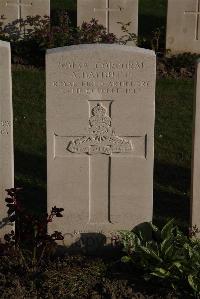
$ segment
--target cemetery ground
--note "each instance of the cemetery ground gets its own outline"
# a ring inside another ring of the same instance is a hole
[[[187,231],[189,216],[189,211],[191,159],[194,83],[193,79],[161,78],[157,80],[156,97],[155,155],[154,188],[154,223],[161,227],[171,218],[175,218],[183,231]],[[17,286],[20,280],[25,279],[22,268],[17,260],[13,259],[11,269],[14,265],[20,269],[9,273],[14,273],[14,280],[10,277],[4,287],[8,296],[14,293],[20,298],[24,296],[36,296],[36,287],[38,298],[56,298],[57,294],[62,298],[178,298],[178,296],[173,296],[167,287],[163,284],[158,288],[159,279],[153,284],[142,279],[144,274],[141,270],[120,262],[121,253],[114,250],[111,255],[104,258],[81,255],[72,255],[46,263],[35,277],[30,279],[31,272],[23,288]],[[24,188],[20,196],[28,210],[41,215],[46,212],[46,131],[45,108],[45,75],[43,70],[32,67],[13,66],[13,85],[15,164],[15,185]],[[1,265],[1,269],[8,268],[8,258]],[[186,292],[186,296],[182,293],[180,298],[189,298],[190,294]],[[37,287],[32,285],[30,281],[34,281]]]

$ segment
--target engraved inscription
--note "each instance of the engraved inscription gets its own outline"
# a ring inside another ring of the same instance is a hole
[[[58,63],[58,68],[63,72],[67,71],[67,79],[59,80],[52,82],[52,86],[57,89],[61,89],[65,93],[76,95],[90,95],[97,92],[100,94],[117,94],[124,95],[129,94],[133,95],[139,92],[143,89],[147,89],[151,88],[151,82],[146,80],[142,80],[137,76],[141,71],[145,71],[145,61],[130,61],[124,62],[100,61],[92,62],[88,61],[82,62],[69,61],[62,58]]]
[[[134,135],[119,136],[115,133],[112,127],[111,106],[112,101],[106,100],[106,109],[101,101],[94,101],[96,102],[93,106],[94,100],[89,101],[89,126],[87,134],[75,136],[60,136],[55,134],[55,147],[54,158],[60,157],[61,158],[73,156],[74,158],[83,157],[88,155],[89,179],[89,211],[88,224],[107,224],[112,222],[110,211],[110,189],[111,165],[113,157],[117,158],[124,157],[130,158],[134,157],[146,158],[147,146],[147,136],[132,136]],[[99,190],[103,190],[106,192],[100,193],[98,198],[95,191],[97,184]],[[99,199],[101,202],[101,207],[98,206]],[[103,176],[103,180],[99,179]]]
[[[97,62],[94,64],[94,68],[102,70],[102,69],[111,70],[138,70],[144,68],[144,64],[143,62],[135,61],[137,62],[130,61],[126,63],[120,63],[110,62],[106,61],[108,62]],[[59,66],[60,68],[69,69],[79,69],[79,70],[88,68],[90,64],[89,62],[80,63],[67,61],[64,62],[62,61],[59,62]]]
[[[112,127],[112,119],[105,113],[107,112],[105,107],[98,103],[92,110],[91,113],[92,115],[89,120],[89,126],[88,135],[74,139],[68,144],[67,150],[73,153],[86,153],[90,155],[102,153],[101,154],[111,155],[113,153],[127,153],[133,151],[133,146],[131,141],[120,137],[116,135]]]
[[[2,121],[0,121],[0,126],[1,124],[0,131],[0,135],[8,135],[10,130],[11,124],[11,122],[6,120]]]

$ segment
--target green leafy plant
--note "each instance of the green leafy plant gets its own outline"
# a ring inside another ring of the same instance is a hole
[[[200,240],[195,237],[197,230],[190,231],[190,235],[186,236],[178,227],[175,223],[175,220],[171,220],[160,230],[154,224],[149,224],[152,234],[151,239],[141,230],[131,232],[129,231],[121,231],[120,234],[121,241],[123,245],[123,249],[126,254],[122,258],[122,262],[130,263],[134,266],[143,270],[145,279],[156,283],[160,283],[172,290],[176,294],[181,294],[186,293],[190,296],[200,296]]]

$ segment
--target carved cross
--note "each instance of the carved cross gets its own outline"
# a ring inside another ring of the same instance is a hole
[[[115,9],[110,7],[110,0],[106,0],[106,7],[104,8],[94,8],[94,13],[100,11],[104,11],[106,14],[106,27],[108,34],[110,31],[110,13],[113,12],[120,12],[124,9],[122,7],[116,8]]]
[[[89,171],[89,217],[88,224],[102,223],[111,223],[110,207],[111,167],[112,158],[122,157],[133,158],[135,150],[135,143],[141,143],[141,139],[143,141],[143,145],[145,144],[146,136],[117,136],[112,127],[111,108],[112,101],[89,101],[89,126],[88,131],[85,135],[79,136],[61,136],[55,135],[55,156],[66,156],[68,157],[72,155],[81,157],[82,156],[88,157]],[[146,156],[146,148],[142,147],[142,156]],[[59,145],[62,150],[59,154]]]
[[[21,19],[22,19],[22,7],[25,6],[32,6],[32,2],[31,2],[28,4],[22,3],[23,0],[17,0],[17,2],[12,2],[12,0],[8,0],[6,3],[6,6],[17,6],[18,10],[18,17],[16,18]]]
[[[199,21],[200,13],[200,0],[197,0],[196,5],[196,10],[194,11],[185,11],[184,14],[190,15],[194,15],[196,18],[195,34],[195,39],[198,40],[199,40],[199,27],[200,23],[199,25],[200,21],[199,23],[200,19]]]

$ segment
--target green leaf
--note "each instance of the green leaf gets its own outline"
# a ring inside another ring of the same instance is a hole
[[[175,220],[173,219],[171,219],[163,228],[161,231],[161,237],[163,240],[167,238],[170,238],[172,230],[173,229],[175,224]]]
[[[160,240],[161,236],[161,232],[160,232],[159,228],[152,223],[150,223],[151,227],[154,237],[155,238],[157,239],[155,240]]]
[[[159,230],[157,226],[156,226],[152,223],[150,223],[151,227],[154,232],[159,232]]]
[[[161,243],[161,250],[162,254],[164,254],[165,256],[167,249],[168,251],[168,248],[173,244],[173,240],[174,241],[172,236],[168,237],[170,238],[163,239],[165,240]]]
[[[195,279],[191,273],[188,277],[188,281],[190,286],[191,286],[193,290],[197,292],[198,290],[198,286],[196,282],[195,283]]]
[[[140,242],[140,241],[137,235],[134,233],[130,231],[120,231],[118,232],[120,236],[120,241],[122,242],[123,246],[123,251],[126,252],[130,253],[131,252],[136,251],[136,248]]]
[[[161,263],[164,261],[159,257],[155,251],[144,246],[139,246],[139,247],[142,251],[143,252],[145,253],[150,257],[154,259],[155,259]]]
[[[129,256],[123,256],[121,259],[122,262],[124,263],[128,263],[132,261],[131,257]]]
[[[170,272],[162,268],[155,268],[154,272],[150,273],[153,275],[161,278],[166,278],[170,276]]]
[[[176,253],[177,253],[175,249],[173,244],[171,245],[166,249],[165,253],[165,257],[169,259],[171,258],[176,259],[177,259]]]
[[[169,268],[173,268],[175,265],[175,268],[177,268],[181,274],[182,272],[183,274],[183,269],[184,267],[182,263],[178,261],[174,262],[173,261],[172,267]]]

